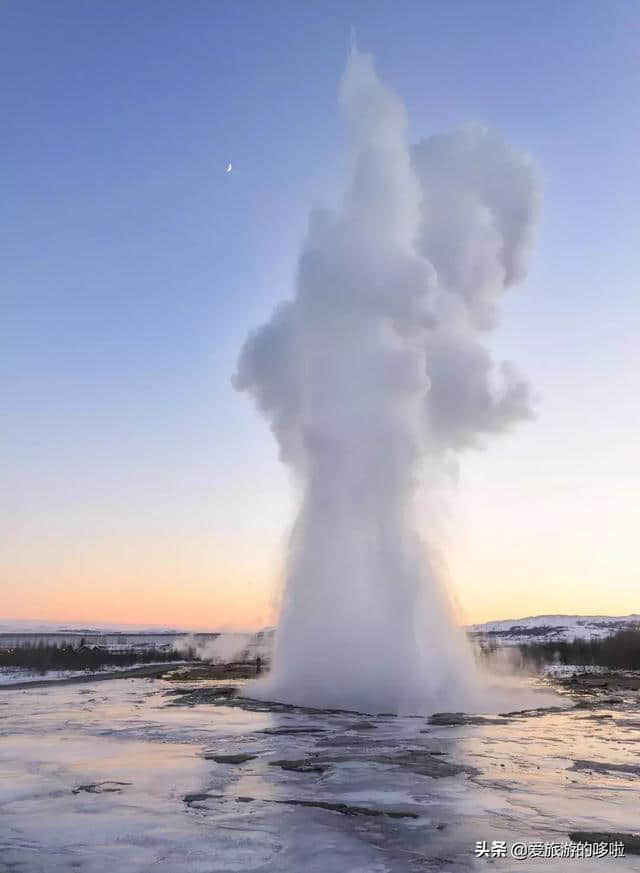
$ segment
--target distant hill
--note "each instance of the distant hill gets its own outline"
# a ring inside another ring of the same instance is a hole
[[[467,633],[473,638],[491,640],[508,645],[524,643],[562,641],[571,641],[579,638],[590,639],[599,639],[631,626],[640,626],[640,613],[624,616],[545,615],[494,621],[466,626]]]
[[[268,627],[256,633],[196,632],[151,626],[103,625],[91,628],[70,624],[63,626],[54,622],[5,621],[0,621],[0,637],[36,635],[56,641],[53,637],[68,636],[71,643],[79,635],[84,635],[89,643],[96,636],[106,637],[97,644],[107,645],[118,642],[116,638],[122,636],[122,642],[128,645],[145,646],[177,645],[182,640],[193,637],[203,642],[206,638],[218,638],[216,648],[233,650],[238,655],[251,658],[257,655],[270,657],[276,628]],[[599,639],[630,626],[640,627],[640,613],[624,616],[545,615],[493,621],[465,626],[465,630],[472,639],[493,641],[507,645],[555,641],[571,641],[577,639]]]

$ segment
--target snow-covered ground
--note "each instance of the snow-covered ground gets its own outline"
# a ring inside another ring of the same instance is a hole
[[[591,665],[575,665],[553,664],[546,664],[543,668],[543,674],[548,677],[557,678],[566,678],[571,676],[576,673],[590,673],[595,674],[607,672],[609,668]]]
[[[85,675],[85,671],[59,670],[50,670],[43,673],[25,668],[13,667],[0,667],[0,685],[8,685],[46,680],[67,679]]]
[[[81,677],[98,676],[102,674],[125,672],[133,669],[160,666],[169,668],[178,662],[150,662],[124,666],[113,666],[107,665],[93,671],[79,670],[49,670],[43,673],[25,668],[13,667],[0,667],[0,686],[9,685],[66,679]]]
[[[640,626],[640,614],[624,616],[543,615],[516,619],[493,621],[468,626],[466,630],[474,637],[485,638],[507,645],[526,643],[554,641],[571,641],[578,638],[591,639],[600,639],[625,628],[636,626]]]
[[[92,628],[6,622],[0,624],[0,648],[10,648],[38,644],[78,647],[83,641],[89,646],[97,646],[114,651],[133,649],[141,651],[158,650],[172,650],[185,651],[189,648],[194,648],[205,657],[211,657],[216,661],[220,655],[223,660],[233,660],[245,657],[268,656],[272,647],[274,628],[266,628],[257,632],[211,632],[175,630],[96,627]]]
[[[259,656],[269,659],[273,648],[275,628],[266,628],[258,632],[195,632],[157,628],[102,626],[90,628],[59,626],[53,623],[0,622],[0,645],[19,645],[25,643],[25,635],[30,635],[37,642],[77,645],[84,635],[88,645],[101,645],[113,650],[133,647],[141,650],[171,648],[184,649],[192,645],[203,657],[215,660],[234,660]],[[485,639],[508,645],[546,641],[570,641],[577,638],[600,639],[626,627],[640,626],[640,614],[624,616],[544,615],[523,618],[492,621],[467,626],[465,630],[473,638]]]
[[[182,634],[193,633],[193,630],[184,628],[174,628],[161,625],[146,625],[119,623],[102,623],[90,624],[78,622],[69,622],[43,621],[19,619],[0,619],[0,633],[20,633],[53,634],[63,633],[82,634],[124,633],[139,634]]]

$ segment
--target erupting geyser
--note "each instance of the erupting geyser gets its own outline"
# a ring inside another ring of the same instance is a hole
[[[414,517],[414,499],[419,476],[427,462],[431,466],[530,415],[529,388],[507,363],[497,368],[480,339],[491,327],[499,294],[523,277],[536,211],[536,183],[530,162],[481,126],[471,126],[409,145],[403,104],[377,77],[371,57],[353,48],[338,96],[349,130],[354,160],[352,177],[340,212],[313,211],[300,258],[294,297],[277,308],[270,321],[246,340],[234,379],[235,386],[252,394],[279,442],[281,459],[293,469],[301,486],[301,504],[292,535],[272,672],[260,695],[293,703],[370,711],[420,712],[468,705],[475,683],[473,661],[454,618],[430,545],[420,539]]]

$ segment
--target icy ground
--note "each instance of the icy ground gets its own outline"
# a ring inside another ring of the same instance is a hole
[[[0,872],[5,873],[147,873],[213,873],[217,871],[277,871],[281,873],[378,873],[385,871],[563,871],[640,870],[640,856],[578,860],[474,858],[475,841],[568,842],[570,830],[637,832],[639,819],[640,711],[637,696],[572,709],[469,720],[459,716],[430,719],[300,711],[225,698],[225,688],[198,685],[191,694],[167,681],[136,678],[88,684],[0,690]],[[242,691],[249,697],[251,682]]]
[[[97,668],[91,672],[84,670],[48,670],[44,672],[21,667],[0,667],[0,686],[20,684],[67,679],[112,673],[126,672],[136,668],[167,667],[169,663],[152,661],[123,666],[107,665]]]

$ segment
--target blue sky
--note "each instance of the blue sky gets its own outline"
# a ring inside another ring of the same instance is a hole
[[[229,382],[243,338],[289,290],[310,206],[338,202],[346,166],[336,94],[353,24],[362,48],[373,53],[381,75],[407,103],[413,139],[472,120],[487,122],[536,159],[544,184],[544,214],[530,278],[506,303],[495,347],[528,374],[540,396],[539,417],[486,451],[464,459],[451,514],[449,559],[463,610],[471,619],[534,611],[640,611],[633,516],[640,494],[637,436],[640,417],[638,258],[640,7],[628,2],[291,2],[32,2],[0,2],[0,97],[2,104],[1,370],[3,479],[1,505],[0,583],[9,591],[7,617],[69,617],[145,620],[210,625],[258,623],[268,618],[273,579],[293,505],[269,430]]]

